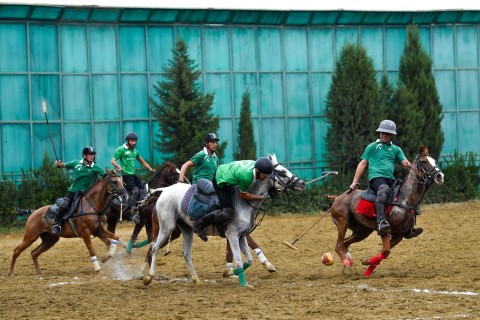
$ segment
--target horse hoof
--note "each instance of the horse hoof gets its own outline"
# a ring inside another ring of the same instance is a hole
[[[99,269],[97,272],[97,276],[98,275],[102,276],[105,275],[105,273],[103,269]]]
[[[103,262],[101,263],[104,263],[110,259],[111,257],[111,255],[106,255],[108,256],[103,257],[101,261]]]
[[[196,285],[201,285],[202,284],[201,280],[197,277],[198,278],[192,278],[193,282],[194,281]]]
[[[353,264],[353,260],[349,259],[344,259],[343,262],[344,267],[351,267]]]
[[[264,265],[266,269],[266,270],[272,273],[277,272],[276,267],[275,269],[274,265],[267,261],[267,263],[266,261]]]
[[[247,283],[247,285],[246,283],[243,287],[242,285],[242,288],[250,289],[254,289],[254,286],[251,285]]]
[[[370,265],[370,259],[368,257],[364,257],[362,260],[362,264],[365,265]]]
[[[14,273],[13,272],[9,272],[8,275],[10,278],[14,277]]]
[[[234,275],[234,274],[233,270],[229,269],[225,269],[223,273],[223,277],[226,278],[227,278]]]
[[[149,275],[145,275],[143,278],[143,284],[146,286],[150,284],[152,282],[153,278],[153,277]]]

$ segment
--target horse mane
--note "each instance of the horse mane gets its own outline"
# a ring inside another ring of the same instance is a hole
[[[177,168],[174,164],[170,162],[166,162],[157,172],[153,178],[148,182],[149,185],[161,187],[161,179],[167,174],[172,173],[176,173]]]

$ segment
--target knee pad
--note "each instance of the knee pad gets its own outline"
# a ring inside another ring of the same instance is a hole
[[[58,205],[59,209],[63,211],[67,210],[70,206],[71,201],[70,198],[66,197],[62,199],[64,200]]]
[[[390,199],[391,194],[391,190],[389,186],[384,184],[378,188],[377,195],[377,202],[386,203],[388,203]]]

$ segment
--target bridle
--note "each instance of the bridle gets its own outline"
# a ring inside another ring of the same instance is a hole
[[[274,183],[277,182],[284,188],[278,191],[283,192],[289,190],[289,189],[293,191],[295,188],[296,183],[301,179],[294,175],[293,173],[291,177],[287,177],[287,175],[285,171],[276,170],[275,168],[281,164],[277,163],[274,166],[274,173],[272,179]],[[287,178],[287,180],[285,181],[281,179],[276,179],[278,178]]]
[[[422,162],[421,163],[420,158],[426,156],[424,157],[430,156],[427,154],[418,154],[414,160],[416,172],[417,171],[422,173],[421,178],[419,178],[414,174],[411,172],[408,173],[415,179],[415,181],[421,184],[429,186],[433,183],[433,179],[436,173],[441,172],[441,171],[437,166],[433,166],[430,170],[426,169]]]
[[[107,173],[107,177],[104,177],[101,181],[102,187],[107,191],[108,197],[112,196],[117,197],[128,192],[126,190],[123,186],[123,180],[122,183],[122,188],[118,187],[116,181],[122,180],[122,176],[118,175],[111,175]],[[98,210],[93,204],[89,198],[87,194],[85,194],[85,198],[87,202],[94,211],[98,214],[103,214],[109,206],[108,200],[102,210]],[[82,213],[82,215],[89,214],[87,213]]]

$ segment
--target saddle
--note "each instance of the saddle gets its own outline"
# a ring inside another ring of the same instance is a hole
[[[362,214],[368,217],[372,218],[376,218],[376,209],[375,204],[377,196],[375,192],[368,186],[368,189],[362,192],[360,200],[355,210],[355,214]],[[402,180],[397,179],[392,186],[392,190],[391,195],[386,208],[386,215],[390,214],[393,204],[396,200],[402,184]]]
[[[181,207],[184,212],[192,219],[198,219],[212,211],[220,208],[219,204],[219,200],[217,196],[213,187],[213,183],[206,179],[198,179],[197,184],[193,184],[187,191],[182,201]]]
[[[55,200],[55,204],[51,205],[45,214],[45,218],[48,222],[53,224],[56,216],[59,210],[59,206],[64,202],[63,198],[58,198]],[[73,200],[69,208],[64,214],[62,218],[62,220],[66,220],[70,218],[76,210],[79,204],[81,199],[84,195],[83,191],[78,191],[75,195]]]

